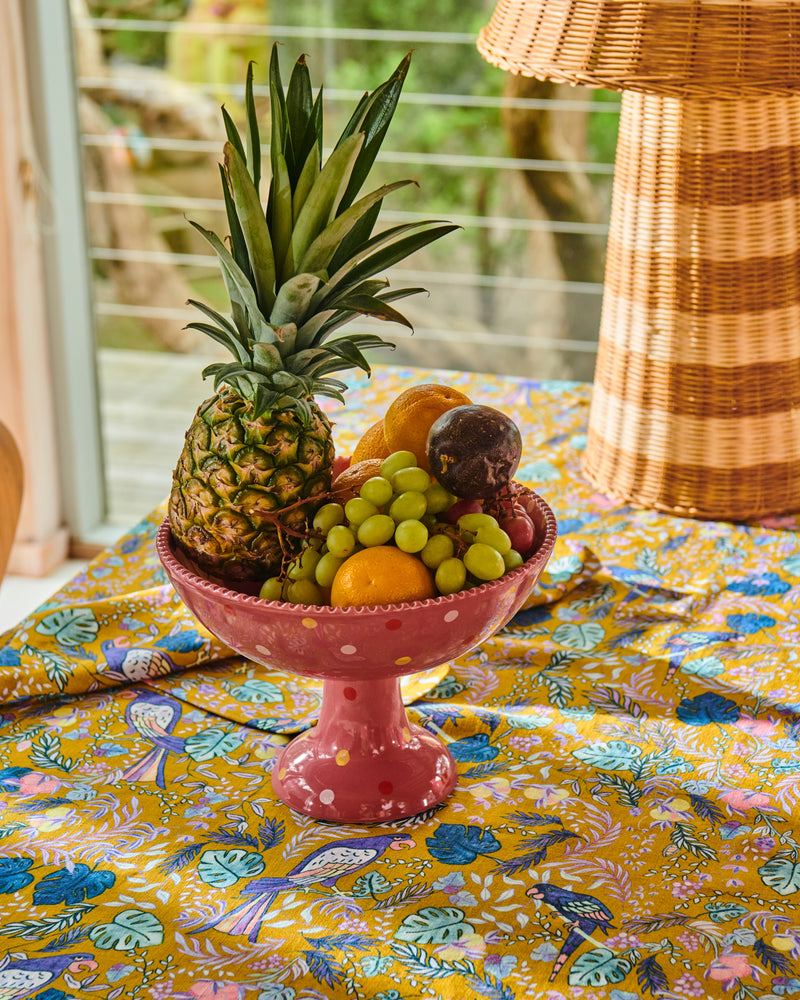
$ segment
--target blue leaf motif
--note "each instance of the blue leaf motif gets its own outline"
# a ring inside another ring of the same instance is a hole
[[[29,767],[12,766],[0,769],[0,791],[7,793],[19,790],[20,779],[31,771]]]
[[[733,701],[713,692],[705,692],[692,698],[682,700],[676,710],[677,717],[683,722],[689,725],[703,726],[711,724],[733,724],[738,720],[740,713],[738,705]]]
[[[614,741],[594,743],[572,752],[574,756],[595,769],[613,771],[631,769],[631,764],[640,757],[642,752],[639,747],[622,740],[614,740]]]
[[[49,904],[74,904],[99,895],[114,885],[116,878],[115,874],[108,870],[92,870],[86,864],[77,863],[71,872],[65,868],[49,874],[39,881],[33,893],[33,901],[36,905]]]
[[[19,666],[21,663],[20,653],[9,645],[4,647],[0,648],[0,666]]]
[[[723,901],[714,901],[706,904],[705,908],[709,915],[710,919],[716,923],[721,923],[738,918],[748,912],[746,908],[734,903]]]
[[[2,856],[0,860],[0,893],[13,893],[30,884],[34,878],[27,870],[34,864],[31,858]]]
[[[175,634],[164,636],[152,644],[156,647],[165,650],[179,652],[192,652],[203,647],[204,641],[196,629],[188,629]]]
[[[53,636],[60,645],[70,647],[76,647],[92,641],[96,638],[99,628],[93,610],[89,608],[63,608],[48,615],[37,624],[35,630],[41,634]]]
[[[726,616],[726,623],[730,628],[743,633],[750,634],[755,634],[763,629],[773,627],[776,623],[775,619],[769,616],[752,613],[744,614],[732,614]]]
[[[481,733],[457,740],[449,744],[449,749],[454,759],[460,762],[483,762],[491,760],[498,756],[499,750],[490,744],[490,735],[485,733]]]
[[[764,572],[728,582],[727,590],[748,595],[757,595],[770,596],[784,593],[790,588],[790,584],[773,572]]]
[[[494,853],[500,849],[501,844],[489,830],[483,830],[477,826],[467,826],[463,824],[440,824],[432,837],[425,839],[430,854],[442,863],[456,865],[468,864],[474,862],[478,856]]]

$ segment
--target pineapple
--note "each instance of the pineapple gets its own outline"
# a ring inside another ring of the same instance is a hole
[[[171,530],[178,546],[206,573],[225,582],[258,581],[279,573],[286,560],[298,550],[309,520],[330,489],[334,450],[330,423],[314,399],[322,394],[343,402],[346,385],[333,374],[355,368],[371,372],[364,350],[394,346],[375,334],[333,334],[354,317],[367,315],[409,326],[409,321],[389,303],[425,289],[403,288],[392,291],[378,273],[457,227],[437,221],[407,223],[374,233],[382,201],[391,192],[413,181],[397,181],[358,198],[391,120],[411,58],[407,56],[387,81],[361,98],[330,156],[322,163],[322,90],[314,97],[304,56],[296,62],[285,94],[275,45],[269,71],[271,125],[269,193],[265,211],[260,194],[261,144],[253,94],[253,64],[248,68],[245,87],[246,126],[244,142],[224,107],[222,112],[227,138],[220,170],[230,236],[228,246],[215,234],[191,222],[216,252],[230,301],[230,316],[190,299],[208,321],[187,324],[228,348],[234,360],[207,366],[202,376],[213,376],[216,393],[199,406],[175,469],[168,507]]]

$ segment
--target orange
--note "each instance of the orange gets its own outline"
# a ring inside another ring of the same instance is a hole
[[[431,573],[418,557],[393,546],[373,546],[361,550],[348,557],[338,570],[334,578],[331,591],[331,605],[335,607],[364,606],[409,602],[435,597],[436,593]]]
[[[370,458],[357,462],[352,462],[349,467],[339,474],[333,482],[331,489],[334,501],[344,504],[346,500],[359,495],[360,488],[367,479],[380,475],[380,468],[383,458]]]
[[[389,406],[384,416],[384,433],[390,453],[402,450],[410,451],[415,455],[419,466],[430,472],[426,451],[426,443],[429,430],[435,420],[445,412],[457,406],[468,405],[473,401],[456,389],[441,384],[423,384],[406,389]]]
[[[354,463],[367,459],[388,457],[390,451],[385,438],[383,417],[366,431],[357,444],[353,452],[352,459]]]

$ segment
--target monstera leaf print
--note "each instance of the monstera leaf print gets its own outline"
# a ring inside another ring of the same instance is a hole
[[[489,830],[483,830],[477,826],[467,826],[459,824],[440,824],[432,837],[425,840],[431,855],[443,863],[455,865],[471,864],[478,856],[493,853],[500,849],[501,844]]]
[[[765,884],[776,891],[781,895],[789,895],[800,891],[800,863],[793,861],[789,858],[775,857],[762,866],[758,870],[762,880]]]
[[[27,871],[33,864],[33,860],[29,858],[15,857],[0,857],[0,893],[13,893],[30,884],[35,877]]]
[[[89,938],[98,948],[105,950],[128,951],[135,948],[162,944],[164,937],[164,926],[154,914],[133,908],[122,911],[115,916],[112,921],[90,927]]]
[[[260,854],[253,852],[247,852],[241,849],[232,849],[228,850],[208,850],[203,852],[198,863],[198,875],[203,882],[218,888],[225,888],[233,885],[242,878],[249,878],[259,874],[264,870],[264,862]]]
[[[71,871],[65,868],[49,874],[39,881],[34,891],[33,902],[38,905],[45,904],[63,904],[71,905],[99,895],[114,885],[116,878],[115,874],[108,870],[92,870],[84,863],[77,863]]]
[[[690,725],[703,726],[711,724],[733,724],[738,720],[740,712],[738,706],[735,702],[716,693],[707,691],[692,698],[683,699],[676,709],[676,715],[684,723]]]
[[[231,694],[239,701],[259,704],[281,702],[284,696],[281,688],[271,682],[255,679],[249,679],[231,688]]]
[[[570,985],[583,986],[602,986],[623,981],[633,967],[628,960],[617,955],[607,948],[598,948],[578,956],[571,966],[568,978]]]
[[[632,764],[642,753],[641,748],[622,740],[595,743],[572,752],[572,755],[598,770],[613,771],[630,769]]]
[[[465,912],[457,907],[425,907],[404,918],[394,936],[403,941],[422,944],[443,944],[459,940],[465,936],[474,932],[474,927],[464,920]]]
[[[225,755],[239,748],[243,740],[239,734],[220,727],[213,727],[188,737],[185,742],[185,751],[195,762],[205,762]]]
[[[566,623],[558,626],[553,633],[552,639],[561,645],[571,649],[582,650],[589,650],[594,648],[603,640],[605,633],[603,627],[596,623],[589,622],[585,624]]]
[[[449,749],[454,759],[460,762],[485,762],[493,759],[498,756],[499,750],[490,744],[490,736],[486,733],[479,733],[474,735],[453,741],[449,745]]]
[[[44,635],[53,636],[58,644],[68,647],[77,647],[96,638],[99,628],[93,611],[88,608],[63,608],[44,617],[36,626],[36,631]]]

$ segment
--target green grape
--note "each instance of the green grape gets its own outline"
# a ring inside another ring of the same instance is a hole
[[[466,581],[466,568],[464,562],[458,558],[453,557],[442,560],[435,572],[435,584],[440,594],[445,595],[455,593],[462,589]]]
[[[430,569],[436,570],[444,560],[452,557],[454,553],[454,544],[452,539],[448,535],[442,534],[435,534],[430,537],[423,548],[420,552],[420,557],[425,565]]]
[[[398,548],[408,553],[418,553],[425,547],[429,536],[428,529],[417,519],[405,519],[398,523],[394,532],[395,543]]]
[[[394,533],[395,525],[393,518],[387,515],[378,513],[370,516],[358,527],[357,537],[360,544],[367,547],[382,545],[390,541]]]
[[[407,491],[398,495],[392,502],[389,509],[389,515],[397,522],[408,519],[418,520],[426,514],[426,501],[423,493],[416,491]]]
[[[330,529],[328,533],[326,543],[330,554],[343,559],[350,555],[355,550],[356,544],[356,538],[352,530],[344,525],[337,525]]]
[[[442,485],[434,480],[425,491],[425,496],[427,504],[427,509],[430,514],[436,514],[441,513],[450,508],[455,501],[456,498],[445,489]]]
[[[264,581],[259,593],[259,597],[271,601],[279,601],[283,600],[283,581],[278,577],[270,577]]]
[[[495,525],[482,525],[478,529],[475,535],[476,542],[487,544],[498,551],[502,555],[510,551],[512,547],[509,535],[502,529]]]
[[[357,526],[361,524],[369,517],[378,513],[378,509],[376,505],[365,499],[360,497],[355,497],[347,501],[344,508],[346,516],[351,523]]]
[[[517,568],[523,564],[524,560],[521,554],[512,548],[508,553],[504,553],[502,557],[507,571],[509,571]]]
[[[318,509],[314,517],[312,524],[314,529],[325,534],[334,526],[343,523],[345,519],[344,507],[340,504],[331,502],[325,504]]]
[[[380,475],[387,479],[391,480],[394,473],[403,468],[412,467],[417,467],[417,459],[413,452],[403,450],[395,452],[384,459],[380,466]]]
[[[423,493],[431,486],[431,479],[428,473],[424,469],[416,467],[407,467],[398,470],[391,477],[391,482],[394,492],[401,493],[408,491],[416,491]]]
[[[387,479],[381,476],[375,476],[366,480],[361,487],[359,492],[361,497],[379,508],[383,506],[391,500],[394,492],[391,482]]]
[[[475,577],[483,581],[490,581],[498,579],[505,574],[505,564],[502,556],[496,549],[484,543],[473,543],[464,555],[464,563],[469,572]]]
[[[312,548],[307,548],[289,564],[287,572],[288,579],[295,581],[302,579],[314,580],[315,568],[321,557],[319,552]]]
[[[321,558],[316,566],[315,573],[315,579],[318,585],[325,588],[330,588],[337,571],[344,561],[344,558],[333,555],[330,551],[321,556]]]
[[[493,526],[498,527],[498,521],[492,516],[485,513],[467,513],[458,518],[457,525],[461,530],[474,533],[482,526]]]
[[[324,596],[320,587],[311,579],[303,578],[305,579],[295,580],[290,582],[288,587],[286,596],[288,601],[295,604],[314,605],[320,605],[325,603]]]

